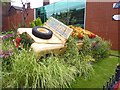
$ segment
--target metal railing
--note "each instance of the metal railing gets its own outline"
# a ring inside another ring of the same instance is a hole
[[[113,74],[112,77],[109,78],[109,81],[106,82],[106,85],[103,85],[103,90],[114,90],[115,85],[117,84],[120,79],[120,64],[118,65],[117,66],[115,72],[114,76]]]

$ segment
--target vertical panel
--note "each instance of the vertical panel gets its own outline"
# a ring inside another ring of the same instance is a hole
[[[116,50],[120,50],[120,48],[118,44],[118,35],[119,31],[118,33],[119,30],[118,21],[116,21],[112,20],[112,15],[117,14],[118,12],[118,10],[117,9],[113,9],[112,4],[113,6],[113,2],[87,2],[86,7],[86,29],[90,30],[90,31],[94,32],[99,35],[103,38],[107,40],[111,40],[112,45],[112,49]]]

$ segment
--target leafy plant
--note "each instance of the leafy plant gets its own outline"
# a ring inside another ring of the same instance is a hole
[[[11,38],[6,38],[5,40],[5,38],[1,41],[3,41],[2,44],[2,50],[4,51],[8,51],[10,48],[10,50],[14,50],[15,49],[14,45],[12,41],[13,37],[9,37]]]
[[[94,73],[94,71],[90,62],[95,60],[89,55],[85,55],[84,53],[80,53],[78,49],[76,44],[76,40],[72,37],[70,37],[67,44],[67,48],[65,53],[64,56],[66,63],[67,63],[71,66],[73,66],[77,68],[76,74],[77,73],[80,77],[82,75],[85,79],[89,77],[90,75]]]
[[[91,62],[95,61],[94,57],[93,59],[92,56],[88,55],[83,56],[85,57],[81,57],[81,59],[79,67],[78,67],[80,71],[82,76],[86,79],[88,79],[94,74],[94,70],[92,66]],[[81,55],[80,54],[80,56],[81,56]]]
[[[12,62],[11,69],[12,67],[11,72],[10,70],[8,74],[7,68],[5,65],[2,73],[3,75],[3,87],[7,87],[18,88],[22,87],[25,88],[59,88],[70,87],[72,82],[75,81],[75,78],[77,74],[84,76],[86,78],[88,78],[90,74],[91,73],[93,72],[92,65],[87,61],[92,60],[90,56],[87,56],[83,58],[81,58],[77,47],[76,46],[76,40],[71,37],[68,42],[67,46],[68,46],[66,53],[65,53],[64,57],[60,57],[51,55],[50,57],[45,57],[39,61],[37,60],[35,55],[34,52],[23,49],[18,53],[14,53],[14,57],[11,57],[10,60]],[[72,47],[72,49],[69,48]],[[75,49],[75,53],[74,51]]]
[[[47,86],[47,87],[52,88],[50,87],[59,88],[70,87],[72,81],[75,81],[76,72],[76,68],[72,66],[71,67],[66,64],[63,63],[61,59],[55,56],[50,56],[49,58],[45,58],[44,57],[43,62],[46,68],[45,70],[47,70],[47,72],[42,73],[45,74],[46,77],[43,77],[43,80],[46,80]],[[49,74],[47,77],[47,73],[49,72]]]
[[[29,39],[26,33],[23,34],[20,34],[21,41],[20,41],[23,46],[23,48],[28,49],[29,49],[32,43],[32,40],[31,42],[30,37]]]
[[[32,51],[29,52],[29,51],[23,49],[23,50],[20,51],[19,54],[17,53],[14,54],[14,58],[11,58],[11,59],[13,62],[12,68],[11,72],[2,72],[3,76],[3,87],[8,88],[6,87],[13,88],[46,88],[57,88],[66,87],[70,87],[70,83],[75,80],[76,71],[75,67],[68,67],[68,66],[63,64],[58,57],[54,56],[52,56],[48,58],[43,58],[41,61],[37,62],[38,60],[37,61],[36,57]]]
[[[107,41],[98,36],[95,37],[97,38],[91,39],[87,36],[84,36],[83,41],[84,44],[82,48],[79,50],[81,54],[82,53],[84,55],[89,55],[94,58],[96,59],[94,60],[98,60],[109,56],[110,49],[111,47],[110,42]]]
[[[7,35],[8,34],[14,34],[14,32],[12,31],[4,31],[0,32],[0,34],[6,35],[5,34]]]
[[[92,53],[91,48],[92,50],[91,42],[90,38],[86,35],[84,35],[83,42],[83,46],[80,50],[80,54],[81,53],[85,55],[89,55],[92,56]]]
[[[70,64],[75,64],[76,60],[77,62],[79,58],[79,54],[78,49],[76,45],[78,43],[76,41],[73,37],[69,37],[66,47],[67,47],[64,55],[65,61],[69,63]]]
[[[30,23],[30,25],[32,28],[36,26],[43,26],[41,19],[38,17],[38,18]]]
[[[14,55],[14,52],[16,52],[16,49],[12,41],[12,40],[14,37],[14,35],[12,34],[8,34],[3,36],[2,41],[0,52],[0,56],[1,62],[3,69],[5,69],[4,66],[6,67],[6,70],[10,70],[11,68],[11,64],[10,57]],[[5,36],[7,37],[4,37]]]
[[[93,57],[98,60],[102,58],[108,57],[110,52],[111,46],[110,42],[105,40],[100,37],[96,37],[95,42],[96,40],[96,44],[95,44],[93,48],[92,46],[92,49]]]

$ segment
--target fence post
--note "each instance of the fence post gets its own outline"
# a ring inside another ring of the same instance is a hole
[[[120,78],[120,64],[118,65],[117,66],[115,75],[115,79],[117,82]]]

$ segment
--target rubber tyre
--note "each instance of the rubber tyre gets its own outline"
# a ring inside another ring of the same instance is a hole
[[[32,34],[37,37],[43,39],[50,39],[52,37],[53,33],[51,30],[45,27],[37,26],[35,26],[32,30]],[[45,33],[41,32],[37,30],[39,28],[43,28],[47,30],[49,32]]]

